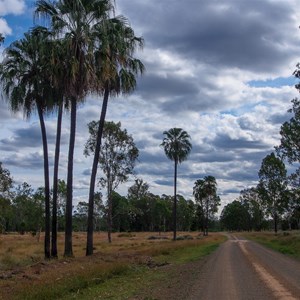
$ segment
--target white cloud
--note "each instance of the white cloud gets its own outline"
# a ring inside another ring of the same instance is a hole
[[[20,15],[20,14],[24,13],[26,7],[25,2],[24,0],[0,0],[0,16],[4,16],[9,14]]]
[[[9,35],[12,33],[12,30],[7,23],[5,19],[1,18],[0,19],[0,31],[4,36]]]

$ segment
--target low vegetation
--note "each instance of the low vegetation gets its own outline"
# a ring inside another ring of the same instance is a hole
[[[274,232],[257,232],[241,233],[245,238],[253,240],[259,243],[272,249],[291,256],[295,258],[300,259],[300,231],[282,231],[275,235]]]
[[[108,244],[104,233],[96,233],[95,238],[95,255],[91,257],[85,257],[85,243],[86,233],[74,233],[74,253],[76,257],[67,259],[61,258],[57,260],[43,261],[43,244],[31,235],[0,235],[1,250],[0,255],[1,259],[0,286],[2,295],[8,299],[92,299],[96,297],[100,299],[123,299],[152,284],[157,280],[166,280],[167,276],[163,268],[197,260],[215,250],[219,244],[225,240],[224,236],[215,233],[204,237],[195,232],[187,234],[192,238],[175,241],[172,241],[172,234],[171,232],[161,234],[167,239],[148,239],[154,233],[113,234],[114,243]],[[59,235],[58,247],[63,249],[63,235]],[[35,253],[35,257],[30,257],[25,253]],[[178,237],[188,235],[185,233],[179,232]],[[10,259],[3,259],[9,255]]]

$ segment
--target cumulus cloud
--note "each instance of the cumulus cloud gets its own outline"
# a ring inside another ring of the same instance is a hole
[[[12,30],[7,23],[7,21],[5,19],[1,18],[0,18],[0,31],[4,36],[9,35],[12,33]]]
[[[20,15],[20,14],[24,13],[26,7],[25,2],[24,0],[0,0],[0,16],[4,16],[9,14]]]

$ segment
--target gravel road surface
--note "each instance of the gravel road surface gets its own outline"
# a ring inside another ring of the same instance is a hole
[[[289,300],[300,299],[300,262],[292,259],[286,256],[268,249],[256,243],[229,235],[229,240],[222,245],[220,247],[203,266],[199,279],[192,287],[188,299],[207,299],[205,300],[228,299],[255,299],[259,300],[270,299],[276,299]]]
[[[240,238],[232,234],[228,236],[228,240],[224,243],[211,255],[199,261],[176,266],[171,266],[164,271],[168,272],[168,279],[163,281],[150,289],[145,289],[143,294],[130,299],[181,300],[247,300],[271,300],[275,299],[288,300],[300,299],[300,262],[282,254],[270,250],[254,242]]]

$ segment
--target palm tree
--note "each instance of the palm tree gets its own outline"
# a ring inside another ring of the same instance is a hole
[[[216,177],[208,175],[210,176],[205,176],[204,179],[200,179],[196,181],[193,190],[193,194],[195,198],[196,202],[198,202],[200,205],[201,210],[203,214],[204,219],[203,226],[203,235],[208,235],[208,224],[209,216],[213,214],[217,211],[217,207],[220,203],[220,199],[217,195],[217,183],[215,178]]]
[[[58,109],[57,122],[57,127],[55,149],[54,164],[53,177],[52,200],[52,224],[51,247],[51,258],[58,258],[57,245],[57,213],[58,191],[58,178],[60,151],[61,129],[62,123],[62,119],[64,104],[64,73],[65,69],[64,52],[64,46],[63,41],[55,40],[52,42],[51,63],[52,68],[51,73],[53,76],[52,83],[55,88],[56,96],[56,100]]]
[[[164,149],[166,155],[170,160],[174,161],[174,194],[173,217],[173,240],[176,240],[177,212],[177,168],[178,164],[186,160],[192,148],[192,145],[190,141],[191,138],[187,132],[180,128],[172,128],[168,131],[164,131],[163,133],[165,136],[161,145]]]
[[[64,256],[73,256],[72,241],[72,213],[73,191],[73,162],[75,141],[76,125],[77,105],[79,101],[83,101],[87,93],[91,91],[95,85],[94,56],[94,52],[95,42],[93,34],[95,28],[99,22],[103,22],[103,11],[108,12],[113,9],[112,1],[108,0],[65,0],[55,1],[39,0],[36,4],[36,16],[43,17],[50,21],[50,29],[56,33],[58,38],[63,39],[65,43],[65,59],[66,65],[64,82],[66,90],[65,95],[69,102],[71,111],[70,124],[70,135],[68,159],[67,191],[66,212],[65,245]]]
[[[144,72],[144,66],[141,61],[132,56],[137,47],[143,47],[143,39],[135,36],[133,31],[128,25],[127,19],[123,17],[118,17],[109,19],[104,23],[99,24],[95,29],[96,40],[98,40],[97,44],[101,45],[95,52],[95,62],[97,70],[98,85],[95,89],[100,93],[104,88],[104,94],[98,129],[91,175],[89,197],[88,223],[87,234],[87,240],[86,255],[93,255],[93,221],[95,184],[102,136],[109,96],[124,93],[124,94],[132,92],[136,86],[136,75]]]
[[[18,111],[22,109],[26,118],[29,118],[36,107],[40,122],[42,138],[44,158],[45,203],[45,258],[50,258],[50,195],[49,174],[48,151],[46,129],[44,119],[44,113],[51,109],[50,101],[53,90],[50,83],[48,69],[47,65],[49,60],[47,55],[49,50],[49,33],[43,28],[39,27],[25,34],[24,38],[13,43],[6,49],[3,62],[1,66],[1,75],[0,79],[3,86],[3,90],[10,102],[10,106],[13,112]]]

